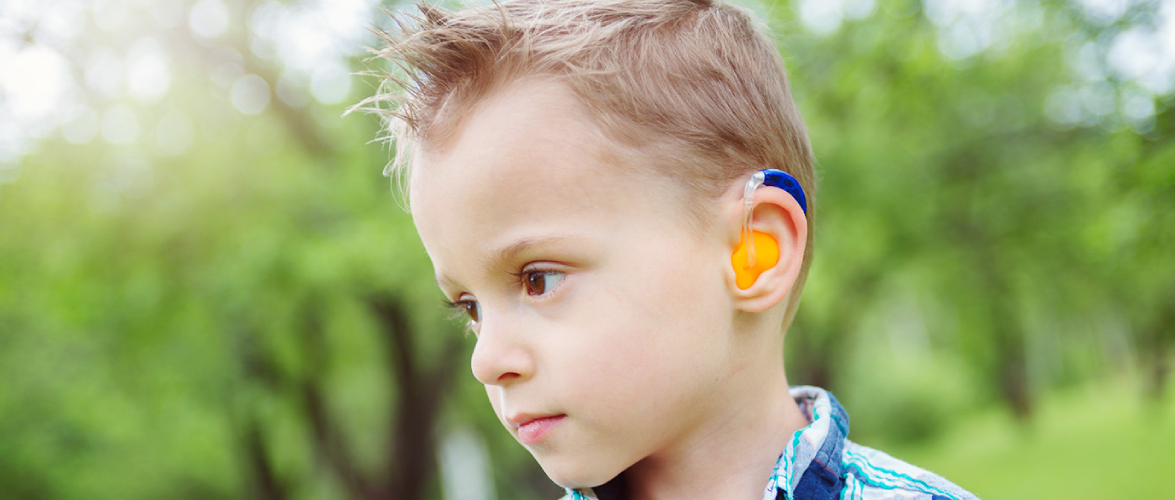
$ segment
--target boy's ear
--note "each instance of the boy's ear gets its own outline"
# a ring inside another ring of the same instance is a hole
[[[723,198],[728,201],[726,208],[730,252],[727,273],[727,287],[737,309],[747,312],[765,312],[785,300],[799,276],[804,258],[808,230],[806,215],[796,200],[781,188],[761,187],[754,192],[752,224],[755,234],[755,266],[747,270],[748,261],[743,241],[743,223],[745,204],[740,185],[732,188],[730,195]],[[773,264],[771,245],[773,241],[778,250],[778,257]]]

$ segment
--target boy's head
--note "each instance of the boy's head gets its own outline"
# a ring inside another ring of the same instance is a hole
[[[394,34],[384,34],[390,45],[378,53],[408,70],[402,91],[381,93],[362,103],[390,102],[398,150],[394,166],[405,175],[414,219],[447,298],[469,315],[478,339],[472,361],[474,374],[485,386],[498,416],[558,484],[571,487],[598,485],[638,462],[695,445],[751,393],[755,378],[779,364],[782,336],[775,332],[792,318],[808,265],[814,185],[810,148],[775,49],[743,10],[704,0],[520,0],[453,13],[424,6],[423,15]],[[782,258],[746,289],[736,286],[730,257],[741,237],[744,183],[754,170],[778,168],[795,176],[809,196],[808,216],[783,190],[760,190],[754,194],[754,227],[778,240]]]

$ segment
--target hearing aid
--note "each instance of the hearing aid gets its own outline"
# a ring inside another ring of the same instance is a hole
[[[736,285],[743,290],[748,289],[757,279],[762,272],[775,266],[778,262],[780,251],[778,242],[770,235],[753,229],[754,192],[761,186],[777,187],[790,194],[798,203],[806,216],[806,197],[798,181],[791,175],[781,170],[773,169],[765,169],[754,173],[745,186],[744,191],[744,214],[741,241],[730,259],[736,275]]]

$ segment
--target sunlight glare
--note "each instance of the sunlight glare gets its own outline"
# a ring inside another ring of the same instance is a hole
[[[156,24],[160,27],[167,28],[173,28],[179,26],[184,20],[184,6],[177,0],[156,0],[151,4],[150,11],[151,15]]]
[[[951,59],[964,59],[984,51],[1013,34],[1015,27],[1011,21],[1015,19],[1016,5],[1008,0],[929,0],[924,3],[925,16],[938,27],[938,46],[941,53]]]
[[[193,6],[190,12],[189,26],[193,34],[204,39],[216,39],[226,32],[230,21],[230,16],[227,6],[220,0],[201,0]]]
[[[90,56],[85,69],[85,79],[88,86],[102,97],[107,99],[119,96],[123,90],[125,72],[123,62],[114,49],[105,46],[95,49]]]
[[[1163,46],[1168,58],[1175,59],[1175,2],[1166,2],[1163,6],[1160,12],[1163,19],[1160,30],[1163,36]]]
[[[110,32],[115,32],[121,30],[124,26],[127,20],[129,14],[128,7],[124,1],[120,0],[98,0],[91,5],[92,18],[96,26],[103,30]]]
[[[867,18],[873,14],[876,9],[876,0],[845,0],[843,4],[844,18],[857,20]]]
[[[1096,23],[1104,25],[1109,24],[1117,20],[1125,13],[1132,1],[1128,0],[1080,0],[1077,2],[1083,9],[1087,17]]]
[[[37,27],[44,30],[44,34],[56,41],[71,41],[84,31],[86,9],[75,1],[58,1],[52,10],[47,8],[47,12],[40,14],[41,23]]]
[[[1135,89],[1124,92],[1121,101],[1121,108],[1123,114],[1133,128],[1137,131],[1142,132],[1146,132],[1152,129],[1154,125],[1154,116],[1156,111],[1154,99],[1152,95],[1146,92]]]
[[[844,16],[842,2],[838,0],[802,0],[798,5],[798,13],[802,22],[809,30],[818,35],[827,36],[839,30]]]
[[[255,115],[265,110],[269,103],[270,97],[270,88],[263,78],[253,74],[249,74],[239,78],[232,86],[231,99],[234,106],[244,114]]]
[[[170,82],[170,74],[165,53],[161,46],[152,37],[144,37],[130,47],[127,56],[127,77],[128,85],[133,96],[142,104],[152,104],[159,101],[167,93]]]
[[[279,97],[296,107],[303,99],[297,89],[308,87],[316,100],[326,104],[333,104],[345,100],[351,88],[351,77],[345,61],[350,55],[355,54],[370,35],[364,28],[368,23],[376,2],[369,0],[310,1],[296,4],[283,4],[270,0],[254,5],[247,18],[251,33],[250,48],[259,57],[280,59],[287,69],[278,85]]]
[[[311,92],[319,102],[330,104],[338,103],[346,99],[351,88],[351,76],[344,66],[337,62],[332,64],[327,64],[314,71],[311,81]]]
[[[7,96],[10,112],[19,119],[33,120],[47,117],[68,90],[71,84],[68,62],[54,50],[41,46],[29,46],[18,52],[3,62],[3,70],[0,74],[0,85]]]

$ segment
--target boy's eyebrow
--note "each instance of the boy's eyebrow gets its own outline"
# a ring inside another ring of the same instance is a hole
[[[520,254],[528,249],[533,247],[561,243],[568,241],[580,240],[584,238],[568,235],[553,235],[549,236],[526,237],[490,252],[489,257],[482,261],[482,269],[498,269],[513,260]],[[443,289],[451,288],[456,284],[446,276],[439,274],[436,278],[438,286]]]
[[[526,237],[519,240],[490,253],[490,257],[484,262],[486,268],[492,269],[501,267],[513,260],[520,254],[530,248],[534,247],[560,243],[570,240],[581,239],[576,237],[565,235],[552,235],[548,236]]]

